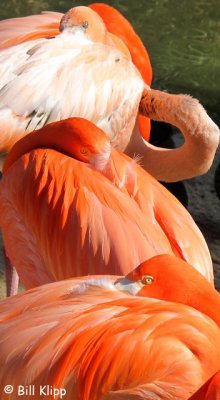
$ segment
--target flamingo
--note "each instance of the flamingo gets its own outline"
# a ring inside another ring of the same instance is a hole
[[[158,299],[165,299],[168,301],[181,303],[190,306],[208,316],[220,327],[220,319],[219,315],[220,305],[220,294],[208,284],[204,277],[189,265],[182,260],[177,260],[174,256],[164,254],[155,257],[140,265],[137,269],[133,271],[125,278],[121,278],[117,284],[118,289],[123,290],[127,290],[131,293],[141,296],[147,296]],[[220,396],[220,369],[201,386],[188,400],[219,400]],[[144,288],[140,291],[141,286]],[[176,267],[178,262],[178,269]]]
[[[0,22],[0,31],[1,35],[0,42],[0,50],[35,39],[53,37],[59,34],[59,23],[64,14],[53,12],[44,12],[43,14],[5,20]],[[108,30],[113,36],[117,35],[125,44],[129,50],[133,62],[140,72],[146,84],[151,86],[152,80],[152,69],[149,56],[141,40],[134,30],[132,26],[126,18],[117,10],[113,7],[103,3],[94,3],[88,6],[99,14],[104,22]],[[141,134],[145,140],[149,140],[150,134],[150,119],[140,114],[138,116],[138,126]],[[117,41],[114,40],[117,47]]]
[[[1,51],[0,56],[1,61],[0,102],[1,106],[0,119],[2,124],[0,150],[7,151],[19,137],[47,123],[73,116],[86,117],[104,128],[105,132],[110,136],[113,144],[123,148],[127,145],[135,122],[138,107],[143,89],[143,82],[137,70],[128,55],[128,50],[120,39],[113,40],[114,35],[108,33],[104,23],[97,13],[88,7],[75,7],[67,12],[61,19],[59,28],[60,34],[51,39],[40,38],[9,47]],[[14,104],[13,99],[22,90],[18,107]],[[126,54],[117,48],[119,43],[127,50]],[[39,92],[39,85],[46,84],[44,91]],[[120,134],[120,138],[115,137],[116,129]],[[119,85],[120,79],[123,84]]]
[[[20,137],[34,129],[38,129],[47,123],[73,116],[79,116],[90,120],[103,129],[110,139],[113,146],[127,152],[131,156],[135,153],[141,153],[143,165],[156,179],[169,182],[181,180],[204,173],[210,168],[219,140],[219,130],[196,100],[186,96],[170,96],[151,90],[129,57],[128,51],[118,36],[110,35],[101,17],[92,8],[76,7],[67,12],[61,19],[58,35],[48,39],[40,36],[45,35],[45,31],[30,32],[31,17],[26,19],[28,28],[21,28],[20,23],[13,20],[2,24],[3,40],[0,55],[1,75],[0,88],[0,122],[1,151],[7,151]],[[147,111],[140,107],[139,114],[158,120],[179,120],[186,143],[178,149],[161,149],[146,143],[134,125],[138,112],[138,106],[142,96],[149,96],[153,106],[156,101],[161,109],[155,116],[154,107]],[[15,21],[15,35],[7,33]],[[50,14],[42,15],[42,22],[52,18]],[[45,22],[49,31],[55,29],[53,24]],[[34,16],[36,27],[41,16]],[[44,90],[38,91],[43,86]]]
[[[71,277],[89,274],[126,274],[142,261],[158,254],[165,253],[174,254],[188,261],[206,277],[209,281],[213,283],[213,274],[211,258],[204,238],[187,211],[167,190],[137,164],[135,160],[110,146],[109,140],[103,131],[89,121],[79,118],[71,119],[52,123],[26,136],[16,143],[6,159],[3,171],[3,178],[0,183],[0,223],[7,253],[25,288],[29,288],[46,283]]]
[[[9,19],[0,21],[0,50],[1,50],[29,41],[41,38],[47,38],[55,36],[60,33],[59,29],[60,21],[64,14],[57,12],[43,12],[42,14]],[[101,17],[105,24],[108,31],[122,40],[130,51],[132,60],[140,72],[147,85],[151,85],[152,81],[152,69],[149,56],[145,47],[139,36],[137,35],[129,21],[117,10],[113,7],[103,3],[94,3],[87,6],[92,9]]]
[[[219,317],[216,313],[214,320],[191,306],[179,303],[183,290],[179,296],[177,284],[183,279],[191,299],[199,306],[205,302],[213,316],[213,298],[219,306],[219,295],[201,275],[182,260],[172,256],[162,255],[146,261],[135,271],[125,278],[112,276],[91,276],[75,278],[44,285],[5,300],[1,301],[0,346],[0,361],[1,367],[0,386],[3,400],[8,398],[3,389],[10,382],[14,389],[13,399],[19,399],[19,389],[24,388],[22,399],[30,399],[30,387],[35,387],[35,395],[39,396],[42,386],[44,391],[50,388],[57,392],[50,392],[51,398],[54,393],[62,395],[66,400],[143,399],[172,400],[187,400],[202,384],[220,369],[220,342]],[[167,300],[171,293],[165,289],[170,286],[173,302]],[[162,297],[162,300],[146,297],[149,292],[152,297]],[[203,299],[203,288],[210,297]],[[175,293],[179,299],[175,303]],[[194,280],[198,278],[196,286]],[[175,264],[173,269],[170,264]]]

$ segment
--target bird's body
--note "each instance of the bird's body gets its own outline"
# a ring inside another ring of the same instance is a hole
[[[173,256],[162,254],[151,259],[141,265],[124,278],[120,278],[117,283],[117,289],[124,290],[134,294],[141,296],[160,299],[170,301],[173,303],[187,305],[196,310],[200,311],[204,317],[208,316],[220,329],[220,296],[219,292],[210,286],[206,279],[188,264],[182,260],[178,260]],[[188,400],[220,400],[220,368],[214,374],[198,388]],[[216,347],[216,358],[217,356],[217,345]],[[201,334],[205,333],[202,329]]]
[[[25,48],[25,41],[30,46],[29,42],[38,39],[47,39],[59,35],[60,33],[59,27],[61,18],[63,17],[63,13],[51,12],[45,12],[40,15],[36,15],[0,21],[0,50],[4,50],[11,47],[22,43],[21,48]],[[146,84],[151,86],[152,80],[152,68],[148,54],[141,40],[134,30],[132,26],[120,12],[114,8],[106,4],[100,3],[95,3],[88,6],[99,14],[104,22],[109,33],[116,38],[115,34],[124,43],[126,48],[129,49],[133,63],[138,68]],[[148,140],[150,135],[150,120],[146,116],[140,115],[138,117],[138,123],[141,134]],[[19,48],[14,48],[15,52],[17,52]],[[121,43],[119,43],[119,47],[121,50]],[[118,43],[114,41],[117,47]]]
[[[78,400],[136,399],[185,400],[220,368],[220,331],[215,322],[198,311],[185,305],[131,295],[126,291],[120,291],[116,283],[122,278],[114,277],[91,276],[83,278],[77,278],[41,286],[25,293],[1,302],[0,343],[0,363],[1,367],[0,386],[3,400],[9,396],[2,391],[8,382],[14,387],[13,400],[18,399],[18,385],[34,385],[36,395],[45,384],[52,388],[65,389],[65,399]],[[24,393],[22,398],[28,399],[30,393]],[[143,290],[140,284],[139,293]]]
[[[7,254],[17,271],[26,289],[41,284],[70,277],[91,274],[126,274],[144,260],[161,253],[174,254],[188,261],[212,283],[213,275],[211,259],[207,246],[199,230],[186,210],[174,197],[132,159],[112,148],[103,132],[88,121],[76,118],[51,124],[27,136],[15,145],[6,161],[0,186],[0,221]]]
[[[103,129],[115,146],[124,149],[128,143],[135,123],[139,104],[144,87],[144,83],[138,71],[128,56],[116,48],[101,19],[95,12],[83,6],[91,13],[90,21],[98,17],[96,28],[91,28],[87,35],[87,28],[77,28],[70,30],[67,23],[58,36],[51,38],[39,38],[12,46],[0,51],[0,126],[0,147],[1,151],[6,151],[21,137],[34,129],[38,129],[47,123],[74,116],[80,116],[92,121]],[[120,132],[120,139],[116,136],[116,132]],[[100,35],[96,34],[97,29],[101,31]],[[93,23],[89,21],[89,27]],[[103,35],[102,29],[106,32]],[[40,86],[44,90],[39,90]]]
[[[136,152],[142,155],[144,168],[159,180],[170,182],[186,179],[206,172],[210,167],[219,142],[219,130],[198,102],[188,96],[181,96],[170,95],[149,89],[145,82],[151,82],[152,72],[148,56],[141,41],[137,36],[132,27],[120,13],[107,5],[93,4],[104,20],[92,9],[85,7],[75,7],[62,16],[59,26],[59,35],[51,36],[53,30],[58,28],[57,21],[59,14],[55,13],[55,19],[53,23],[53,14],[43,14],[41,23],[40,16],[33,16],[33,30],[31,26],[32,17],[18,21],[14,19],[3,21],[0,26],[3,35],[0,56],[1,69],[0,92],[0,151],[7,151],[19,138],[34,129],[38,129],[50,122],[74,116],[79,116],[90,120],[102,128],[109,137],[113,146],[122,150],[132,157]],[[185,138],[185,143],[178,149],[162,149],[146,143],[142,138],[135,122],[137,116],[140,129],[144,137],[149,137],[149,121],[145,117],[171,123],[179,127]],[[8,33],[14,23],[16,32]],[[142,95],[140,110],[138,115],[138,106]],[[50,31],[46,36],[44,29]],[[133,56],[131,61],[129,50]],[[125,43],[130,44],[128,49]],[[107,25],[111,32],[107,31]],[[43,91],[38,90],[43,87]]]

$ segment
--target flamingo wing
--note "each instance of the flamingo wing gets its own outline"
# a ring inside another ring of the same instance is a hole
[[[112,149],[111,156],[111,165],[103,172],[108,178],[114,182],[116,186],[127,193],[137,203],[146,219],[151,222],[155,227],[162,232],[164,237],[169,241],[173,254],[181,258],[190,264],[202,274],[213,284],[213,269],[211,257],[207,245],[203,236],[190,214],[176,198],[153,177],[139,165],[136,161],[131,159],[121,152]]]
[[[43,12],[42,14],[23,17],[17,18],[13,18],[0,21],[0,50],[28,41],[41,38],[50,37],[59,34],[59,24],[63,14],[58,12]]]
[[[14,387],[14,399],[20,398],[16,394],[18,385],[34,385],[37,393],[41,384],[57,388],[66,388],[66,399],[82,400],[139,399],[154,398],[160,400],[185,400],[207,379],[220,368],[220,338],[219,329],[213,321],[192,308],[179,304],[174,304],[147,298],[133,297],[117,291],[109,280],[103,279],[96,281],[97,277],[87,277],[89,278],[64,281],[42,286],[1,302],[0,343],[0,352],[2,400],[6,399],[8,395],[4,393],[3,388],[9,381]],[[13,339],[16,331],[16,345]],[[30,397],[24,395],[25,400]]]
[[[143,81],[133,63],[123,54],[113,47],[80,39],[68,34],[64,34],[51,39],[41,39],[34,44],[29,42],[5,50],[1,55],[5,60],[5,52],[8,52],[8,63],[15,62],[15,52],[20,59],[20,51],[26,54],[23,62],[7,75],[10,79],[3,87],[0,91],[0,99],[1,143],[0,148],[9,147],[21,136],[50,122],[74,116],[80,116],[92,121],[106,132],[114,145],[125,149],[134,125],[143,88]],[[121,139],[117,138],[116,132],[120,132]]]
[[[175,197],[159,183],[145,171],[141,170],[143,180],[140,184],[140,191],[138,197],[138,202],[144,210],[146,194],[151,192],[151,203],[147,202],[147,207],[151,204],[151,209],[154,213],[155,220],[160,226],[169,240],[174,254],[186,261],[193,266],[212,283],[214,278],[213,273],[213,266],[209,250],[205,240],[200,230],[189,213]]]
[[[91,273],[127,273],[144,260],[162,253],[174,254],[187,261],[213,283],[213,275],[211,259],[205,240],[186,210],[173,196],[135,162],[121,152],[109,147],[109,142],[103,132],[90,122],[81,118],[75,118],[50,124],[24,138],[14,146],[5,164],[4,175],[0,185],[0,221],[8,254],[27,288],[46,282],[73,276]],[[97,157],[98,164],[90,164],[89,158],[80,158],[80,149],[86,144],[92,155]],[[107,143],[108,153],[105,153]],[[25,188],[25,197],[22,189]],[[26,246],[30,251],[25,251]]]
[[[103,3],[93,3],[88,6],[100,15],[106,26],[108,31],[114,34],[120,38],[126,45],[129,49],[133,61],[136,66],[140,72],[143,78],[147,85],[151,85],[152,81],[152,69],[149,56],[145,47],[142,41],[133,28],[131,24],[118,10],[111,6]]]
[[[136,202],[125,193],[120,190],[98,171],[83,163],[62,154],[54,150],[38,149],[27,154],[13,164],[4,176],[0,184],[0,214],[3,237],[7,252],[25,287],[29,288],[40,284],[73,276],[95,273],[127,274],[142,261],[154,255],[161,253],[173,253],[169,242],[162,231],[151,219],[145,218]]]

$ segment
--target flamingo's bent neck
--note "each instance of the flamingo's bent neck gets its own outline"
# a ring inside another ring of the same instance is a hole
[[[211,165],[219,143],[219,129],[207,114],[201,104],[196,100],[187,95],[173,95],[155,90],[145,89],[142,98],[140,105],[140,112],[153,120],[162,121],[169,123],[178,127],[184,136],[185,140],[184,144],[180,147],[176,149],[171,149],[159,148],[145,142],[138,133],[134,131],[131,145],[126,148],[129,155],[134,150],[143,156],[142,161],[144,168],[159,180],[170,182],[191,178],[207,172]]]

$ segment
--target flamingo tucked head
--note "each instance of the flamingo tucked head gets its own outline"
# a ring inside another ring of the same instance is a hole
[[[115,35],[123,41],[126,47],[129,51],[133,62],[141,74],[144,80],[147,85],[151,85],[152,81],[152,69],[150,59],[146,49],[142,41],[135,31],[130,23],[118,10],[113,7],[103,3],[94,3],[89,5],[89,7],[98,13],[104,22],[108,31],[109,32]],[[145,140],[149,141],[150,137],[150,119],[140,114],[138,116],[138,126],[141,134]],[[116,47],[119,47],[121,51],[125,52],[116,43]]]
[[[155,298],[162,300],[185,304],[194,308],[208,315],[220,326],[220,319],[216,311],[220,309],[220,295],[201,274],[185,261],[173,255],[162,254],[158,256],[155,256],[139,265],[135,270],[130,273],[123,279],[119,279],[116,283],[116,287],[120,290],[128,291],[134,295]]]
[[[53,149],[58,151],[85,163],[89,163],[97,169],[102,170],[106,165],[109,159],[111,152],[111,147],[109,139],[100,128],[96,127],[93,123],[82,118],[69,118],[69,119],[56,122],[49,124],[38,130],[34,131],[17,142],[11,150],[5,162],[3,169],[4,174],[12,164],[24,154],[38,148],[44,148]]]
[[[84,6],[79,6],[71,9],[63,16],[60,22],[60,26],[59,28],[60,32],[66,32],[76,34],[74,33],[80,32],[93,42],[102,42],[102,43],[106,42],[107,32],[106,27],[102,19],[96,12],[89,8]]]

